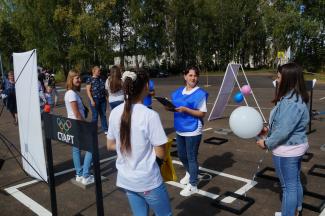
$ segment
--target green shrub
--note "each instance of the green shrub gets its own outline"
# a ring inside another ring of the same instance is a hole
[[[57,83],[61,82],[65,82],[66,80],[66,78],[63,70],[59,70],[55,75],[55,79]]]

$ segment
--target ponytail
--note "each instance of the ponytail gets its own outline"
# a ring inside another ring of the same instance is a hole
[[[124,82],[123,85],[125,102],[124,109],[121,119],[120,133],[121,147],[121,152],[131,153],[131,145],[130,141],[131,133],[131,127],[132,103],[130,95],[132,95],[133,86],[133,82],[131,78],[127,78]]]
[[[132,104],[138,99],[142,92],[146,84],[148,84],[149,79],[147,73],[143,71],[139,71],[135,72],[125,71],[122,76],[122,80],[123,84],[122,85],[125,99],[124,108],[121,118],[120,133],[121,149],[120,147],[121,152],[127,154],[131,153],[131,126],[132,108]]]

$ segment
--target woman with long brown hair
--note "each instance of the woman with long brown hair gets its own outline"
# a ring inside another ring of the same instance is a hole
[[[276,172],[281,184],[282,190],[282,202],[281,213],[278,212],[274,215],[289,216],[298,215],[302,211],[303,195],[303,190],[300,177],[301,165],[301,161],[303,156],[309,147],[306,132],[306,127],[309,121],[309,112],[307,105],[309,98],[306,90],[302,67],[295,63],[288,63],[278,68],[277,78],[278,88],[273,102],[275,105],[270,114],[269,127],[263,130],[265,138],[257,141],[257,145],[261,148],[271,150],[273,155],[272,157]]]
[[[105,87],[108,93],[108,99],[110,107],[111,111],[112,110],[117,106],[124,102],[124,94],[122,88],[122,79],[121,81],[122,75],[120,67],[114,65],[110,70],[110,75],[107,79],[105,85]]]
[[[109,127],[107,137],[107,146],[109,150],[116,150],[117,154],[116,166],[118,171],[117,178],[117,186],[124,189],[128,198],[134,216],[135,215],[148,215],[150,207],[155,213],[155,215],[167,216],[172,214],[167,191],[161,176],[159,167],[156,161],[156,157],[164,160],[165,154],[164,144],[168,141],[160,120],[158,113],[148,108],[142,104],[143,99],[148,93],[148,76],[145,72],[139,71],[135,72],[127,71],[123,73],[122,79],[125,102],[118,106],[111,112],[109,119]]]

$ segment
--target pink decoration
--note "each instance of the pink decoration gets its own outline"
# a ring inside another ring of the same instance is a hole
[[[246,95],[250,95],[252,90],[251,91],[251,87],[248,85],[243,85],[241,88],[241,90],[242,94]]]

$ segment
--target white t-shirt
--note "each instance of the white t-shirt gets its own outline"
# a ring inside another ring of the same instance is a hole
[[[108,77],[105,83],[105,89],[107,90],[109,97],[109,103],[111,103],[117,101],[124,101],[124,94],[123,90],[120,90],[114,93],[111,92],[109,84],[109,79]]]
[[[116,144],[116,150],[117,154],[116,167],[118,171],[116,185],[119,187],[136,192],[142,192],[149,191],[156,188],[162,184],[162,179],[159,168],[156,162],[156,155],[154,150],[154,146],[159,146],[164,144],[168,141],[160,120],[158,113],[148,108],[142,104],[135,104],[132,106],[131,127],[131,153],[128,155],[122,154],[120,150],[121,145],[120,140],[120,123],[125,104],[122,104],[113,109],[109,118],[109,125],[107,137],[110,140],[115,140]]]
[[[77,101],[79,111],[82,117],[84,118],[84,109],[81,98],[80,97],[76,92],[72,90],[68,90],[65,94],[64,99],[67,112],[67,117],[72,119],[76,119],[76,117],[72,110],[70,102]]]
[[[196,136],[202,134],[202,128],[203,126],[201,121],[199,119],[198,121],[198,125],[197,129],[191,132],[182,132],[176,131],[177,134],[181,136]],[[204,112],[205,112],[206,114],[207,110],[206,98],[204,97],[200,102],[198,108],[199,111]],[[200,88],[197,85],[196,87],[189,91],[186,90],[186,88],[185,86],[182,92],[183,95],[189,95],[195,92],[195,91]]]

